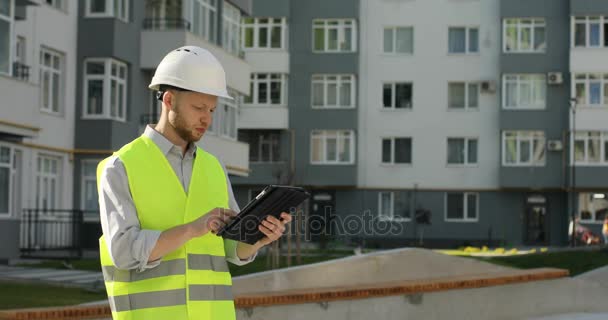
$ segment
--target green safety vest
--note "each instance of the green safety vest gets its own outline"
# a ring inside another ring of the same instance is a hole
[[[168,319],[172,320],[191,319],[236,319],[231,287],[232,282],[225,257],[223,238],[210,233],[201,237],[194,238],[178,249],[163,257],[157,267],[142,271],[118,269],[113,263],[103,235],[100,239],[100,256],[105,285],[114,319]],[[217,207],[228,208],[228,198],[226,178],[221,165],[215,157],[198,147],[188,194],[184,190],[168,161],[153,141],[143,135],[114,153],[125,165],[130,190],[142,229],[157,230],[161,231],[190,222]],[[104,159],[97,167],[97,181],[108,159]]]

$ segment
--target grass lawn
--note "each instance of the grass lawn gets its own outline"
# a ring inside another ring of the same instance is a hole
[[[27,284],[8,281],[0,281],[0,309],[12,309],[69,305],[73,305],[106,299],[106,292],[89,292],[85,290],[76,288],[68,288],[38,284]]]
[[[608,265],[608,250],[604,250],[584,251],[575,251],[553,252],[533,254],[499,257],[470,257],[472,258],[500,265],[517,268],[524,269],[547,267],[566,269],[570,271],[570,275],[573,276],[604,266]]]

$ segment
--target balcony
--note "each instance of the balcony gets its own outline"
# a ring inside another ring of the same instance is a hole
[[[284,106],[265,106],[245,105],[240,108],[239,119],[239,129],[289,129],[288,112],[288,108]]]
[[[209,50],[220,62],[223,66],[226,72],[228,86],[237,91],[248,96],[250,88],[249,86],[251,69],[249,65],[243,58],[235,56],[224,49],[189,31],[190,23],[184,19],[174,18],[169,19],[145,19],[143,26],[144,29],[141,34],[141,55],[140,63],[142,69],[147,69],[154,70],[158,64],[167,53],[176,48],[186,45],[195,45]]]
[[[0,95],[3,99],[3,104],[7,106],[0,109],[0,132],[23,137],[33,137],[37,136],[40,129],[39,104],[39,91],[38,87],[24,80],[29,77],[29,67],[25,68],[21,65],[17,66],[19,72],[13,74],[13,76],[0,75]]]
[[[249,145],[245,143],[228,138],[210,134],[206,134],[201,141],[196,143],[205,150],[216,156],[225,167],[229,174],[239,176],[245,177],[249,175]]]
[[[608,72],[608,65],[604,63],[605,58],[608,54],[608,48],[590,48],[578,47],[576,48],[571,48],[570,53],[570,70],[573,72],[588,72],[593,73],[604,72]]]

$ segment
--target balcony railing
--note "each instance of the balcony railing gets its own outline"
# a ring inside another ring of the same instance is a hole
[[[184,19],[180,18],[146,18],[143,22],[143,30],[155,30],[159,31],[178,30],[190,30],[190,22]]]
[[[30,70],[30,66],[24,64],[19,62],[14,62],[13,65],[13,77],[18,79],[22,81],[26,81],[26,83],[29,79]]]

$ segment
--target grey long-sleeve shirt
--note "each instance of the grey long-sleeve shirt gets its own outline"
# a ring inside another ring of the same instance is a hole
[[[140,271],[160,265],[160,259],[148,262],[148,258],[162,231],[141,229],[139,221],[128,183],[128,179],[124,165],[117,156],[113,156],[107,162],[101,173],[99,199],[102,230],[113,262],[119,269],[136,269]],[[196,151],[196,146],[191,143],[183,157],[181,148],[173,144],[166,138],[150,126],[147,126],[143,135],[149,138],[156,144],[166,157],[183,187],[185,192],[188,193]],[[224,239],[225,252],[227,261],[237,265],[243,265],[253,261],[255,255],[246,260],[239,259],[236,252],[237,241]],[[229,208],[237,212],[241,210],[235,200],[230,181],[227,174],[226,176],[229,198]]]

